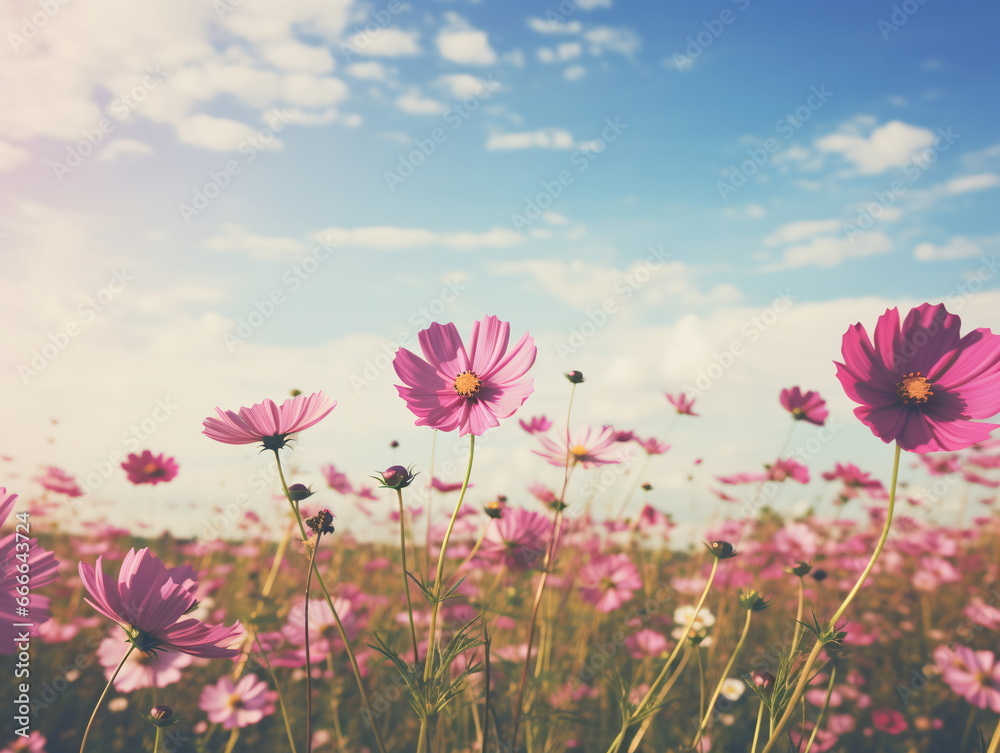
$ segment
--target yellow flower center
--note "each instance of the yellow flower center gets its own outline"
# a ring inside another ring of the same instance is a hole
[[[243,708],[244,704],[243,703],[242,698],[239,694],[233,693],[227,701],[227,707],[230,711],[234,711]]]
[[[470,371],[464,371],[455,378],[453,386],[459,396],[466,398],[472,398],[480,389],[482,385],[482,380],[474,373]]]
[[[901,380],[897,385],[897,394],[902,400],[904,404],[908,404],[912,402],[921,403],[927,402],[929,397],[934,394],[931,389],[932,385],[920,372],[913,372],[902,376]]]
[[[577,459],[584,457],[588,454],[587,448],[582,445],[578,444],[570,449],[570,453]]]

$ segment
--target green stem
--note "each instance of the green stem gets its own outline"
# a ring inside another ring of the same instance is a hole
[[[870,560],[855,585],[834,614],[829,623],[829,630],[834,630],[838,621],[861,588],[874,566],[885,545],[889,535],[894,510],[901,448],[897,443],[895,450],[886,517],[882,532]],[[809,679],[809,674],[824,645],[818,639],[802,668],[799,678],[782,716],[773,729],[771,736],[762,753],[769,753],[774,748],[781,733],[790,719]]]
[[[813,728],[806,747],[803,753],[808,753],[812,746],[820,728],[831,698],[837,672],[837,668],[835,665],[832,669],[824,702]]]
[[[234,727],[227,742],[224,753],[232,753],[238,739],[240,731],[240,727]]]
[[[155,734],[154,743],[153,753],[159,753],[160,745],[162,738],[162,727],[158,726],[157,725]]]
[[[268,672],[274,684],[277,694],[279,706],[280,707],[287,736],[290,746],[291,753],[297,753],[297,749],[294,742],[294,737],[292,733],[288,711],[280,685],[262,645],[259,640],[259,636],[255,632],[254,639],[261,653],[261,657]]]
[[[439,553],[433,590],[435,599],[432,605],[428,641],[423,678],[424,682],[428,682],[432,673],[434,660],[436,631],[436,625],[439,611],[444,564],[449,542],[468,487],[473,465],[475,445],[475,435],[471,433],[469,457],[465,475],[458,499],[445,534]]]
[[[793,634],[793,638],[788,658],[793,659],[798,646],[802,628],[801,622],[803,617],[804,607],[804,586],[803,579],[800,575],[798,586],[798,600],[795,626]]]
[[[748,633],[753,612],[753,609],[747,609],[746,619],[738,642],[718,682],[712,695],[700,724],[696,735],[691,744],[692,749],[696,748],[697,744],[702,737],[706,729],[715,704],[721,692],[722,686],[729,674],[737,657],[743,646]]]
[[[760,702],[758,712],[750,753],[756,753],[762,722],[765,705],[763,702]]]
[[[995,730],[990,744],[987,750],[987,753],[998,753],[1000,750],[1000,723],[999,721]]]
[[[377,744],[381,753],[387,753],[383,740],[375,721],[361,675],[357,659],[330,594],[314,562],[312,568],[316,573],[317,580],[333,616],[340,636],[345,647],[359,691],[361,703],[367,720],[371,722],[371,728]],[[274,452],[282,488],[291,507],[293,516],[298,526],[303,541],[308,539],[302,519],[298,512],[298,506],[293,499],[285,480],[278,450],[276,448]]]
[[[407,572],[407,562],[405,532],[405,517],[402,492],[402,488],[396,488],[399,508],[400,520],[400,541],[404,587],[404,591],[406,602],[414,656],[414,667],[419,666],[418,645],[415,629],[410,591],[409,586],[409,578]]]
[[[85,729],[81,743],[80,753],[84,753],[85,746],[91,729],[99,709],[118,674],[131,654],[136,648],[135,644],[132,644],[127,651],[117,666],[97,702]]]
[[[312,548],[305,586],[304,621],[306,677],[306,753],[312,753],[312,673],[309,631],[309,599],[312,576],[315,569],[315,564],[321,538],[323,534],[321,527],[317,526],[315,543]]]

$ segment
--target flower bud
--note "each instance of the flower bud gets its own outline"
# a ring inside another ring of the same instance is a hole
[[[820,568],[812,571],[812,576],[817,582],[821,582],[827,578],[828,576],[827,572],[824,569]]]
[[[705,542],[705,544],[711,554],[720,560],[734,557],[738,554],[731,543],[722,541],[714,541],[710,543]]]
[[[169,720],[173,715],[173,711],[171,707],[162,704],[153,707],[150,712],[150,716],[154,719],[161,721]]]
[[[767,671],[760,670],[756,670],[751,673],[751,678],[755,686],[762,690],[767,691],[771,689],[775,682],[775,676]]]
[[[413,482],[416,474],[412,474],[411,469],[398,465],[395,465],[385,470],[378,476],[371,477],[380,482],[381,488],[400,489],[405,488]]]
[[[295,483],[288,487],[289,493],[293,501],[301,501],[306,499],[315,493],[308,487],[300,483]]]
[[[810,573],[813,566],[809,563],[801,561],[798,561],[785,568],[785,572],[792,574],[801,578]]]
[[[497,498],[485,504],[484,510],[488,516],[494,519],[498,519],[502,517],[502,514],[505,507],[506,497],[501,495]]]
[[[652,485],[648,483],[643,483],[640,488],[644,491],[648,491],[647,492],[652,490]]]
[[[750,611],[761,611],[767,608],[771,605],[771,600],[767,599],[755,590],[748,590],[740,594],[739,599],[742,607]]]
[[[572,384],[578,384],[583,382],[584,378],[582,373],[574,370],[564,375]]]

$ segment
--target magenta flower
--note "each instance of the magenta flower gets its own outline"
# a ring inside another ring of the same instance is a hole
[[[285,446],[290,435],[311,427],[328,415],[337,405],[336,401],[330,401],[321,391],[308,396],[301,395],[285,400],[280,407],[268,399],[249,408],[241,407],[237,413],[216,408],[219,418],[209,417],[203,421],[203,434],[217,441],[229,444],[251,444],[262,441],[264,449],[276,450]]]
[[[545,436],[539,436],[539,440],[543,446],[543,450],[532,450],[536,454],[542,456],[549,463],[556,466],[565,467],[567,463],[574,466],[579,463],[584,469],[606,464],[620,463],[619,453],[615,447],[617,442],[615,429],[610,426],[605,426],[598,433],[588,427],[581,431],[568,443],[564,437],[557,441]]]
[[[58,575],[58,562],[53,553],[38,545],[37,539],[23,537],[26,528],[21,527],[20,535],[15,531],[0,538],[0,654],[17,654],[16,636],[24,631],[23,627],[15,628],[14,623],[25,623],[24,614],[18,615],[18,609],[26,609],[33,626],[29,629],[30,635],[39,635],[38,626],[50,619],[49,598],[40,594],[38,589],[54,581]],[[5,488],[0,487],[0,528],[14,510],[17,495],[7,493]],[[14,522],[24,523],[15,515]]]
[[[181,619],[194,606],[198,584],[194,579],[195,571],[187,566],[168,568],[146,547],[136,552],[134,548],[124,557],[117,580],[105,574],[102,568],[102,557],[98,557],[94,568],[80,561],[78,568],[81,579],[91,598],[85,600],[100,613],[119,624],[126,632],[129,640],[140,651],[153,652],[160,650],[177,652],[204,658],[228,658],[238,654],[240,649],[232,647],[242,639],[243,631],[238,621],[231,627],[209,626],[194,618]]]
[[[643,449],[648,455],[656,455],[665,453],[671,448],[670,444],[664,443],[652,437],[646,439],[642,439],[637,437],[634,439]]]
[[[135,485],[144,484],[150,484],[154,485],[163,482],[168,482],[175,478],[178,472],[178,466],[173,458],[167,457],[163,454],[154,456],[149,450],[144,450],[140,456],[130,452],[126,461],[121,464],[127,475],[128,480]]]
[[[437,491],[443,493],[447,493],[459,490],[462,488],[463,482],[446,482],[436,477],[432,477],[430,484]],[[468,485],[469,489],[475,485],[470,483]]]
[[[579,581],[582,588],[581,595],[584,600],[594,605],[596,611],[606,613],[616,610],[631,598],[635,591],[642,588],[642,582],[637,569],[627,554],[619,553],[594,558],[579,570]]]
[[[122,693],[129,693],[135,690],[145,688],[162,688],[179,681],[182,676],[181,670],[191,664],[194,660],[192,656],[180,653],[160,652],[147,652],[136,649],[131,653],[115,679],[114,688]],[[115,636],[110,636],[103,639],[97,649],[98,659],[105,671],[105,677],[109,680],[128,649],[128,643]]]
[[[531,568],[540,562],[546,551],[552,527],[551,521],[545,515],[515,507],[509,507],[501,518],[488,528],[479,552],[487,561],[504,565],[512,570],[523,570]]]
[[[206,712],[210,722],[222,724],[224,729],[242,728],[258,722],[275,711],[276,692],[269,690],[267,684],[259,679],[253,674],[245,674],[235,683],[227,676],[222,677],[216,684],[207,686],[203,690],[199,700],[199,708]]]
[[[794,480],[804,484],[809,483],[809,472],[806,466],[792,459],[777,460],[773,465],[767,467],[767,479],[773,481],[782,482],[788,479]]]
[[[960,450],[987,439],[996,425],[971,420],[991,417],[1000,412],[1000,337],[983,327],[960,337],[960,317],[947,312],[944,306],[925,303],[910,311],[901,327],[897,308],[889,309],[877,321],[873,343],[862,324],[855,324],[844,334],[842,350],[844,363],[837,363],[837,376],[849,397],[861,405],[853,410],[856,416],[886,443],[896,442],[902,449],[919,453]]]
[[[518,421],[522,429],[531,434],[542,433],[546,432],[551,428],[552,424],[551,420],[544,416],[536,416],[527,421],[522,419]]]
[[[828,416],[828,412],[825,401],[821,398],[818,392],[810,391],[804,393],[796,386],[789,389],[783,389],[780,394],[780,401],[783,407],[790,412],[795,420],[804,420],[822,427]]]
[[[694,403],[694,398],[689,398],[683,393],[679,393],[675,396],[665,392],[666,399],[675,409],[678,414],[684,414],[694,416],[700,416],[693,411]]]
[[[982,709],[989,708],[995,713],[1000,713],[1000,662],[996,661],[994,653],[988,650],[974,651],[966,646],[958,646],[951,650],[943,644],[934,651],[935,661],[941,670],[942,678],[954,692],[963,697],[972,705]]]
[[[65,494],[70,497],[78,497],[83,495],[83,492],[77,483],[74,477],[57,467],[48,466],[45,475],[35,479],[47,490]]]
[[[493,315],[473,324],[471,347],[467,352],[454,324],[442,325],[435,323],[419,333],[418,338],[425,360],[402,348],[397,353],[393,362],[394,369],[405,385],[396,385],[398,392],[417,419],[414,424],[446,431],[458,429],[461,437],[469,433],[480,436],[488,429],[499,425],[499,419],[511,417],[533,392],[533,379],[524,377],[534,362],[537,350],[532,337],[527,333],[508,351],[510,326]]]
[[[321,472],[330,488],[342,494],[351,494],[353,487],[345,474],[337,470],[333,464],[327,464],[321,468]]]
[[[855,464],[842,464],[837,462],[834,470],[822,473],[822,478],[828,481],[839,479],[843,485],[841,496],[844,500],[856,498],[859,490],[867,490],[874,494],[885,491],[882,482],[871,477],[870,473],[861,471]]]

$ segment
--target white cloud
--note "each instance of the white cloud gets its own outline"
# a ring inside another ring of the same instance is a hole
[[[480,233],[464,232],[448,233],[438,232],[420,228],[407,228],[388,226],[349,228],[331,227],[314,234],[314,238],[349,247],[357,247],[391,251],[433,247],[441,247],[450,249],[469,250],[485,248],[506,248],[523,243],[523,236],[509,229],[496,227]]]
[[[207,240],[205,244],[206,248],[216,251],[245,253],[254,258],[269,260],[277,260],[286,258],[291,255],[303,253],[307,248],[307,244],[295,238],[281,237],[270,237],[252,233],[243,226],[231,223],[227,223],[223,228],[222,233]]]
[[[540,61],[546,63],[563,62],[578,57],[582,54],[582,44],[575,42],[561,43],[554,48],[543,47],[538,49],[537,56]]]
[[[807,266],[834,267],[849,259],[861,258],[888,252],[892,249],[892,241],[882,232],[868,232],[855,236],[851,239],[828,236],[815,237],[807,243],[793,246],[785,249],[782,262],[777,266],[781,268],[793,268]]]
[[[586,74],[586,67],[579,65],[567,67],[563,73],[564,78],[569,81],[575,81],[583,78]]]
[[[1000,234],[992,236],[975,239],[964,236],[955,236],[940,246],[927,242],[918,244],[914,249],[914,258],[920,261],[937,261],[980,256],[1000,250]]]
[[[308,74],[289,74],[282,79],[280,90],[280,96],[282,100],[296,106],[314,108],[325,107],[339,102],[346,98],[348,92],[346,84],[342,80],[327,76],[316,76]]]
[[[486,79],[468,74],[453,74],[440,76],[434,83],[446,89],[454,99],[464,99],[475,96],[484,97],[501,89],[500,84],[488,77]]]
[[[346,68],[346,72],[353,77],[358,79],[379,81],[386,80],[387,76],[387,69],[380,63],[372,61],[352,64]]]
[[[487,150],[512,150],[532,148],[544,148],[567,149],[573,148],[574,142],[572,135],[567,131],[560,129],[541,129],[536,131],[493,135],[488,140],[486,146]]]
[[[114,161],[121,155],[129,154],[138,155],[149,154],[153,152],[153,148],[148,144],[140,140],[124,138],[119,138],[109,143],[100,153],[99,159],[105,161]]]
[[[0,142],[0,171],[9,171],[14,169],[28,160],[31,157],[29,152],[17,146],[1,141]]]
[[[772,246],[793,243],[812,236],[836,232],[840,229],[840,222],[834,219],[814,220],[800,221],[784,224],[763,240],[764,246]]]
[[[593,10],[597,8],[612,8],[612,0],[576,0],[575,4],[579,9],[587,11]]]
[[[257,130],[248,125],[234,120],[199,114],[187,118],[176,124],[177,136],[180,141],[207,149],[220,151],[235,150],[243,142],[256,134]],[[276,139],[269,144],[270,148],[280,147],[280,141]]]
[[[346,43],[352,54],[381,57],[398,57],[418,54],[422,52],[418,42],[419,33],[415,31],[407,31],[391,27],[380,27],[371,32],[365,31],[349,37]]]
[[[602,26],[587,31],[584,35],[584,39],[590,43],[590,53],[596,55],[602,55],[605,51],[617,53],[627,57],[632,57],[641,49],[641,41],[639,36],[630,29]]]
[[[283,71],[317,74],[328,73],[334,69],[334,60],[328,49],[324,47],[307,45],[300,42],[287,40],[265,44],[262,48],[260,53],[265,60]]]
[[[563,215],[553,211],[545,211],[542,216],[543,220],[552,225],[557,225],[562,226],[570,224],[570,220]]]
[[[964,176],[947,181],[944,185],[944,191],[948,194],[959,194],[988,189],[1000,185],[1000,175],[992,173],[983,173],[980,174]]]
[[[526,20],[528,25],[533,31],[544,34],[575,34],[581,32],[582,26],[579,21],[571,21],[565,22],[554,18],[550,19],[544,19],[536,17],[530,17]]]
[[[399,109],[410,114],[419,115],[437,115],[444,112],[448,109],[446,105],[440,101],[424,97],[419,90],[415,88],[398,97],[395,102],[395,106]]]
[[[441,56],[449,61],[462,64],[477,65],[491,65],[497,61],[497,55],[490,45],[487,34],[470,26],[470,24],[452,11],[445,14],[449,25],[439,33],[436,39],[436,45]]]
[[[935,134],[931,131],[894,120],[873,129],[867,138],[856,132],[844,132],[828,135],[817,140],[815,146],[824,153],[838,153],[855,166],[860,174],[873,175],[881,173],[893,167],[899,167],[935,142]],[[850,127],[848,131],[857,131]]]

